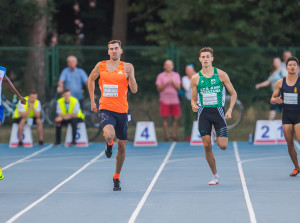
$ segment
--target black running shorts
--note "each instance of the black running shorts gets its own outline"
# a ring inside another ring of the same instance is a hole
[[[299,123],[300,123],[300,110],[287,110],[283,109],[282,114],[282,124],[291,124],[295,125]]]
[[[110,124],[110,125],[114,126],[116,137],[120,140],[127,140],[128,130],[128,114],[126,113],[119,113],[107,110],[102,109],[99,113],[101,119],[100,123],[100,127],[103,129],[106,125]]]
[[[198,128],[201,136],[210,135],[212,130],[212,125],[214,126],[216,133],[217,137],[227,137],[228,139],[228,131],[227,124],[225,118],[225,112],[224,108],[220,107],[216,108],[202,107],[200,107],[198,111]]]

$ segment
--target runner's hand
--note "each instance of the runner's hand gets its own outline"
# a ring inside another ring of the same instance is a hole
[[[128,78],[132,77],[133,75],[132,68],[133,70],[133,65],[131,64],[126,63],[125,68],[125,73],[126,73]]]
[[[232,110],[233,109],[229,108],[226,113],[225,116],[226,121],[227,119],[231,119],[232,115],[231,117],[232,111]]]
[[[26,104],[26,100],[21,96],[19,99],[24,106]]]
[[[282,101],[281,96],[275,98],[275,103],[280,104],[284,103],[283,102],[283,99]]]
[[[97,112],[97,107],[95,102],[91,102],[91,111],[96,112]]]
[[[198,105],[194,106],[193,104],[192,108],[193,112],[198,112],[199,108],[199,106]]]

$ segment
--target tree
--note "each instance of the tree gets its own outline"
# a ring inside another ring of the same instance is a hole
[[[126,45],[127,29],[127,17],[128,11],[127,13],[128,4],[128,0],[115,0],[114,3],[114,13],[113,22],[112,39],[117,39],[121,40],[122,44],[122,45]]]
[[[47,31],[47,16],[45,12],[47,7],[47,0],[35,0],[39,9],[40,13],[36,20],[32,24],[30,28],[29,46],[36,47],[40,47],[40,49],[30,50],[27,61],[25,76],[25,81],[27,90],[32,88],[36,89],[39,93],[39,97],[44,100],[46,91],[45,89],[46,85],[45,68],[45,51],[41,47],[45,47],[45,42]]]

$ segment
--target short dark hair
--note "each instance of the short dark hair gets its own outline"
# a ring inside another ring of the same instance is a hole
[[[27,95],[37,94],[37,91],[35,89],[31,89],[30,91],[29,89],[29,94]]]
[[[286,63],[286,67],[290,61],[294,61],[298,64],[296,65],[299,65],[299,61],[296,57],[292,56],[293,57],[289,57]]]
[[[64,88],[62,94],[69,92],[70,92],[70,89],[68,88]]]
[[[201,54],[201,53],[206,52],[212,53],[211,54],[213,57],[213,49],[209,47],[205,47],[201,49],[200,52],[200,56]]]
[[[108,45],[118,43],[121,49],[121,41],[119,40],[112,40],[110,41],[109,41]]]

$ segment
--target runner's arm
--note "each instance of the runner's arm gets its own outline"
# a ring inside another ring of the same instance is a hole
[[[198,103],[197,105],[198,97],[198,87],[197,85],[199,80],[199,76],[195,75],[194,75],[191,80],[191,85],[192,93],[191,104],[193,112],[197,112],[199,108]]]
[[[88,89],[90,97],[91,103],[91,109],[92,111],[97,112],[97,109],[94,98],[95,85],[95,81],[100,75],[99,67],[100,63],[100,61],[95,67],[90,74],[89,78],[88,79]]]
[[[219,76],[223,84],[226,88],[230,94],[231,96],[230,105],[228,109],[229,110],[230,108],[231,112],[235,104],[237,98],[237,94],[231,82],[229,77],[224,71],[220,71],[219,74]]]
[[[3,82],[8,86],[13,93],[17,95],[18,99],[20,100],[22,104],[26,104],[26,101],[20,94],[16,89],[10,80],[7,76],[4,76]]]
[[[279,95],[282,84],[282,79],[278,80],[275,84],[275,87],[274,91],[270,100],[271,103],[273,104],[277,103],[278,104],[282,104],[283,100],[282,101],[281,96],[282,95],[278,96]]]
[[[125,66],[125,71],[127,75],[127,77],[129,81],[129,86],[132,93],[137,93],[138,89],[138,86],[135,78],[135,74],[133,65],[129,63],[126,63]]]

